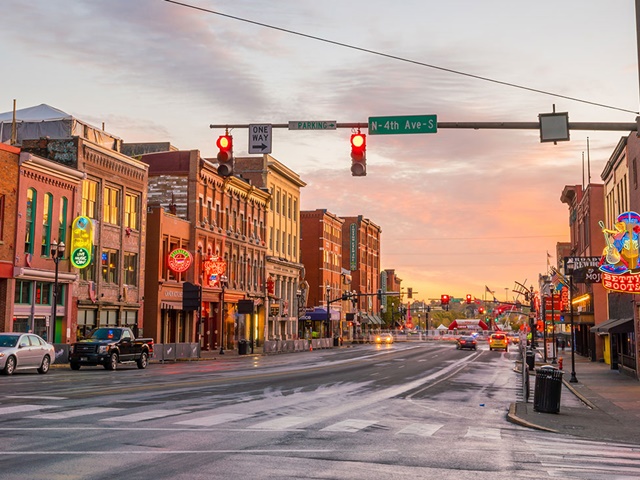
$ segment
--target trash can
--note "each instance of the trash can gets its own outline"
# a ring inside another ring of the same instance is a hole
[[[334,337],[333,342],[333,346],[336,347],[341,345],[341,338],[339,337]]]
[[[526,363],[528,367],[529,371],[533,371],[535,367],[535,352],[531,350],[527,350],[526,353]]]
[[[545,365],[536,370],[534,397],[534,410],[538,412],[549,413],[559,413],[562,387],[562,382],[563,372],[550,365]]]
[[[244,355],[248,354],[249,346],[249,341],[243,339],[238,341],[238,351],[239,355]]]

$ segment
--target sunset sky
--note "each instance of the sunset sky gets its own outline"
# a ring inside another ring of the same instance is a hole
[[[536,122],[540,113],[568,112],[570,122],[634,122],[639,103],[634,0],[538,0],[534,3],[509,0],[404,0],[393,2],[378,0],[277,0],[190,0],[185,3],[228,15],[223,16],[161,0],[3,0],[0,36],[3,54],[0,112],[11,110],[15,98],[19,109],[46,103],[115,134],[127,142],[169,141],[180,149],[199,149],[203,156],[215,156],[215,138],[224,131],[209,129],[210,124],[286,123],[295,120],[329,120],[366,123],[369,116],[436,114],[439,122]],[[381,268],[392,268],[419,299],[439,298],[443,292],[460,298],[469,293],[482,299],[486,284],[500,300],[513,297],[514,282],[537,286],[538,275],[546,271],[548,251],[555,264],[555,244],[569,239],[567,206],[559,202],[564,185],[583,183],[588,156],[592,182],[599,183],[602,169],[620,138],[630,132],[572,131],[570,142],[540,143],[537,130],[478,130],[440,129],[436,134],[368,136],[367,177],[350,176],[349,129],[309,132],[274,129],[272,156],[300,174],[308,186],[302,190],[302,210],[323,208],[342,216],[362,215],[382,227]],[[247,155],[247,129],[233,129],[235,155]],[[244,22],[228,16],[239,17],[280,29]]]

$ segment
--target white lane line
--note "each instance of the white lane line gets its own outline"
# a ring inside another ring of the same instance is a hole
[[[189,413],[183,410],[170,410],[161,409],[157,410],[151,410],[127,415],[121,416],[102,419],[99,421],[104,422],[136,422],[160,418],[176,415],[187,413]]]
[[[44,400],[66,400],[67,398],[68,397],[50,396],[22,395],[24,396],[16,395],[10,395],[4,397],[6,398],[17,399],[23,399]]]
[[[298,425],[309,420],[305,417],[289,416],[284,416],[256,424],[249,427],[249,428],[254,429],[277,430],[283,430],[293,428]]]
[[[115,411],[122,410],[119,408],[94,407],[96,408],[93,408],[78,409],[61,412],[52,413],[48,413],[30,416],[27,418],[33,418],[55,420],[72,418],[82,416],[92,415]]]
[[[222,413],[224,414],[218,414],[195,418],[193,419],[176,422],[173,424],[180,425],[203,426],[209,426],[218,425],[224,423],[231,422],[248,418],[252,417],[254,415],[248,414]]]
[[[398,432],[398,434],[416,435],[420,436],[425,437],[431,436],[444,426],[444,424],[411,424]]]
[[[58,406],[34,405],[17,405],[19,406],[14,406],[0,407],[0,415],[11,414],[39,410],[49,408],[57,408]]]
[[[472,427],[468,427],[468,430],[464,437],[473,437],[494,439],[498,440],[501,439],[501,432],[499,428],[492,428]]]
[[[348,432],[352,433],[366,428],[372,425],[376,424],[376,421],[366,420],[353,419],[349,419],[329,426],[322,429],[320,431],[337,432]]]

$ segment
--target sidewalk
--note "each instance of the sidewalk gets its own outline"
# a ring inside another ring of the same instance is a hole
[[[535,372],[530,372],[531,395],[528,402],[512,403],[507,417],[509,421],[528,427],[596,440],[605,440],[626,443],[640,444],[640,429],[637,425],[640,421],[640,382],[616,370],[611,370],[608,364],[591,361],[579,355],[575,355],[575,372],[578,383],[570,383],[571,373],[571,355],[569,351],[564,356],[564,372],[559,414],[534,412],[533,404],[535,385]],[[536,368],[543,364],[537,362]]]

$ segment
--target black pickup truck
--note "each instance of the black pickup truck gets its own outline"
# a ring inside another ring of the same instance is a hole
[[[88,366],[103,365],[105,369],[115,370],[119,363],[131,363],[135,362],[140,369],[146,368],[150,357],[153,353],[153,338],[135,338],[131,329],[122,327],[96,328],[89,337],[71,345],[69,355],[69,362],[72,370],[79,370],[82,365]]]

